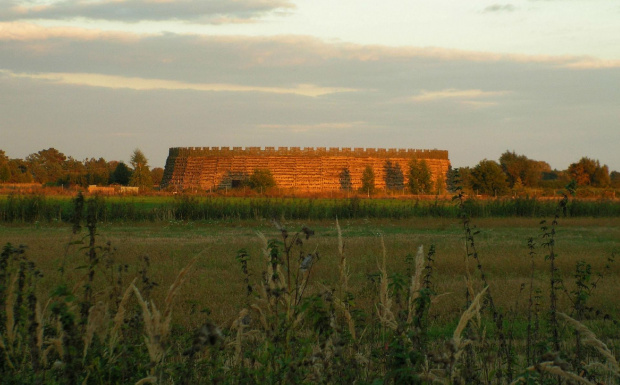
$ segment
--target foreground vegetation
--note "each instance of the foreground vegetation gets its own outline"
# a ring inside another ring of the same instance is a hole
[[[471,218],[500,217],[524,217],[539,218],[553,216],[562,195],[555,199],[517,198],[511,199],[472,199],[464,200],[462,207],[456,207],[450,199],[427,196],[428,200],[412,199],[366,199],[355,197],[344,199],[277,198],[261,197],[248,198],[236,197],[201,197],[190,195],[183,195],[175,197],[94,197],[98,221],[106,223],[113,222],[125,222],[196,221],[230,219],[286,218],[307,220],[373,218],[400,219],[422,217],[441,217],[458,219],[462,211]],[[0,223],[70,222],[75,215],[74,205],[69,197],[34,194],[11,194],[0,198]],[[567,204],[564,211],[568,217],[620,217],[620,200],[580,200],[576,199]]]
[[[562,200],[547,224],[533,219],[478,219],[482,231],[477,233],[462,202],[456,209],[463,214],[460,220],[440,218],[401,222],[348,219],[301,223],[272,222],[256,216],[244,225],[237,219],[220,220],[215,224],[171,220],[166,223],[124,226],[100,223],[100,200],[75,200],[73,212],[76,235],[68,235],[66,225],[3,227],[3,238],[25,240],[30,249],[6,245],[0,261],[0,322],[3,378],[6,383],[339,383],[619,383],[620,375],[615,352],[618,347],[618,267],[612,262],[620,237],[617,219],[565,219],[562,211],[572,205]],[[299,232],[286,230],[293,225]]]

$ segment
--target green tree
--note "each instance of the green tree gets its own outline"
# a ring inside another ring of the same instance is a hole
[[[472,183],[472,168],[467,166],[463,167],[457,168],[458,172],[460,181],[460,185],[464,191],[468,192],[469,193],[473,192]]]
[[[0,182],[2,183],[9,182],[11,179],[11,172],[8,163],[0,165]]]
[[[26,163],[28,163],[28,168],[35,181],[43,184],[48,183],[58,183],[66,174],[66,156],[54,148],[50,148],[29,155],[26,159]]]
[[[136,149],[132,155],[130,162],[133,168],[133,172],[131,176],[129,184],[132,186],[140,187],[142,189],[150,189],[153,187],[153,183],[147,159],[140,149]]]
[[[609,170],[607,165],[600,166],[599,162],[597,160],[597,167],[592,177],[592,185],[595,187],[599,187],[603,188],[605,187],[609,187],[611,183],[610,177]]]
[[[502,195],[508,193],[508,187],[507,178],[501,167],[497,162],[484,159],[479,164],[475,166],[471,172],[472,184],[473,189],[480,193],[490,195]]]
[[[460,186],[462,189],[462,182],[459,170],[459,168],[453,168],[449,164],[448,170],[446,174],[446,187],[449,193],[455,193]]]
[[[418,161],[417,159],[412,159],[409,164],[408,185],[409,189],[412,194],[429,193],[432,189],[432,184],[430,168],[425,160]]]
[[[375,189],[375,175],[372,167],[369,165],[364,168],[361,180],[361,186],[360,191],[368,194],[369,195],[373,193]]]
[[[255,169],[248,179],[248,184],[251,189],[261,192],[265,190],[276,186],[276,182],[270,170],[268,169]]]
[[[89,183],[86,168],[82,162],[71,157],[70,157],[65,161],[66,172],[64,177],[62,178],[61,183],[63,185],[74,185],[87,186]]]
[[[163,178],[164,173],[164,169],[160,167],[156,167],[151,170],[151,175],[153,183],[156,187],[160,185]]]
[[[518,179],[520,179],[523,186],[532,187],[538,186],[543,172],[547,172],[551,170],[549,165],[545,162],[532,160],[523,155],[519,155],[514,152],[507,151],[500,156],[499,162],[503,170],[507,177],[510,186],[514,186]]]
[[[110,184],[117,184],[125,186],[129,185],[130,180],[132,175],[132,171],[124,162],[120,162],[113,171],[110,176]]]
[[[620,188],[620,172],[616,171],[612,171],[610,174],[610,183],[611,187],[616,188]]]
[[[560,189],[567,185],[571,180],[570,175],[565,171],[556,170],[547,171],[542,173],[540,184],[541,187],[545,188]]]
[[[96,159],[92,158],[84,161],[84,165],[86,170],[86,177],[88,185],[108,185],[110,177],[108,165],[104,158]]]
[[[386,186],[386,190],[402,190],[404,187],[404,176],[400,164],[396,163],[392,163],[391,161],[387,160],[384,165],[384,179]]]
[[[343,168],[340,174],[339,175],[339,179],[341,190],[346,191],[350,191],[352,188],[351,174],[348,168]]]

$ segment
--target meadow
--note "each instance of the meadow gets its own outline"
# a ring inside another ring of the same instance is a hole
[[[441,203],[465,216],[371,217],[295,218],[278,215],[221,216],[217,218],[152,220],[132,221],[104,220],[101,201],[90,199],[71,209],[76,223],[81,219],[80,229],[64,221],[6,221],[0,225],[0,244],[12,244],[4,249],[2,263],[2,347],[6,359],[1,369],[13,383],[338,383],[595,383],[620,383],[617,360],[620,311],[620,269],[613,259],[620,250],[620,217],[564,217],[555,200],[553,214],[543,223],[544,215],[510,216],[482,216],[471,219],[467,204]],[[185,204],[194,209],[200,205],[190,199]]]

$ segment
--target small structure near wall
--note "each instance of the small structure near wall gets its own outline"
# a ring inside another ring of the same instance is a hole
[[[106,186],[88,185],[88,194],[115,195],[120,194],[127,195],[137,195],[139,192],[139,187],[122,186],[120,185]]]
[[[133,194],[137,195],[139,192],[139,187],[125,186],[119,186],[119,192],[122,194]]]
[[[116,191],[115,187],[101,186],[93,185],[89,185],[87,190],[89,194],[113,195],[115,195]]]

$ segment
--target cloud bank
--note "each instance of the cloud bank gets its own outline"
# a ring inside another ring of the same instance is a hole
[[[85,86],[118,89],[128,89],[141,91],[152,90],[186,90],[216,92],[253,92],[283,94],[292,94],[310,97],[315,97],[342,92],[353,92],[357,90],[346,88],[319,87],[312,84],[299,84],[292,87],[264,87],[229,84],[218,84],[192,83],[168,80],[115,76],[86,73],[16,73],[4,70],[0,71],[11,77],[46,81],[57,84]]]
[[[49,3],[35,3],[24,1],[9,1],[0,6],[0,21],[37,19],[62,20],[80,18],[128,22],[179,20],[187,22],[219,24],[224,23],[247,22],[271,12],[278,10],[292,10],[295,6],[288,0],[140,0],[95,0],[91,1],[75,0],[62,0]]]

